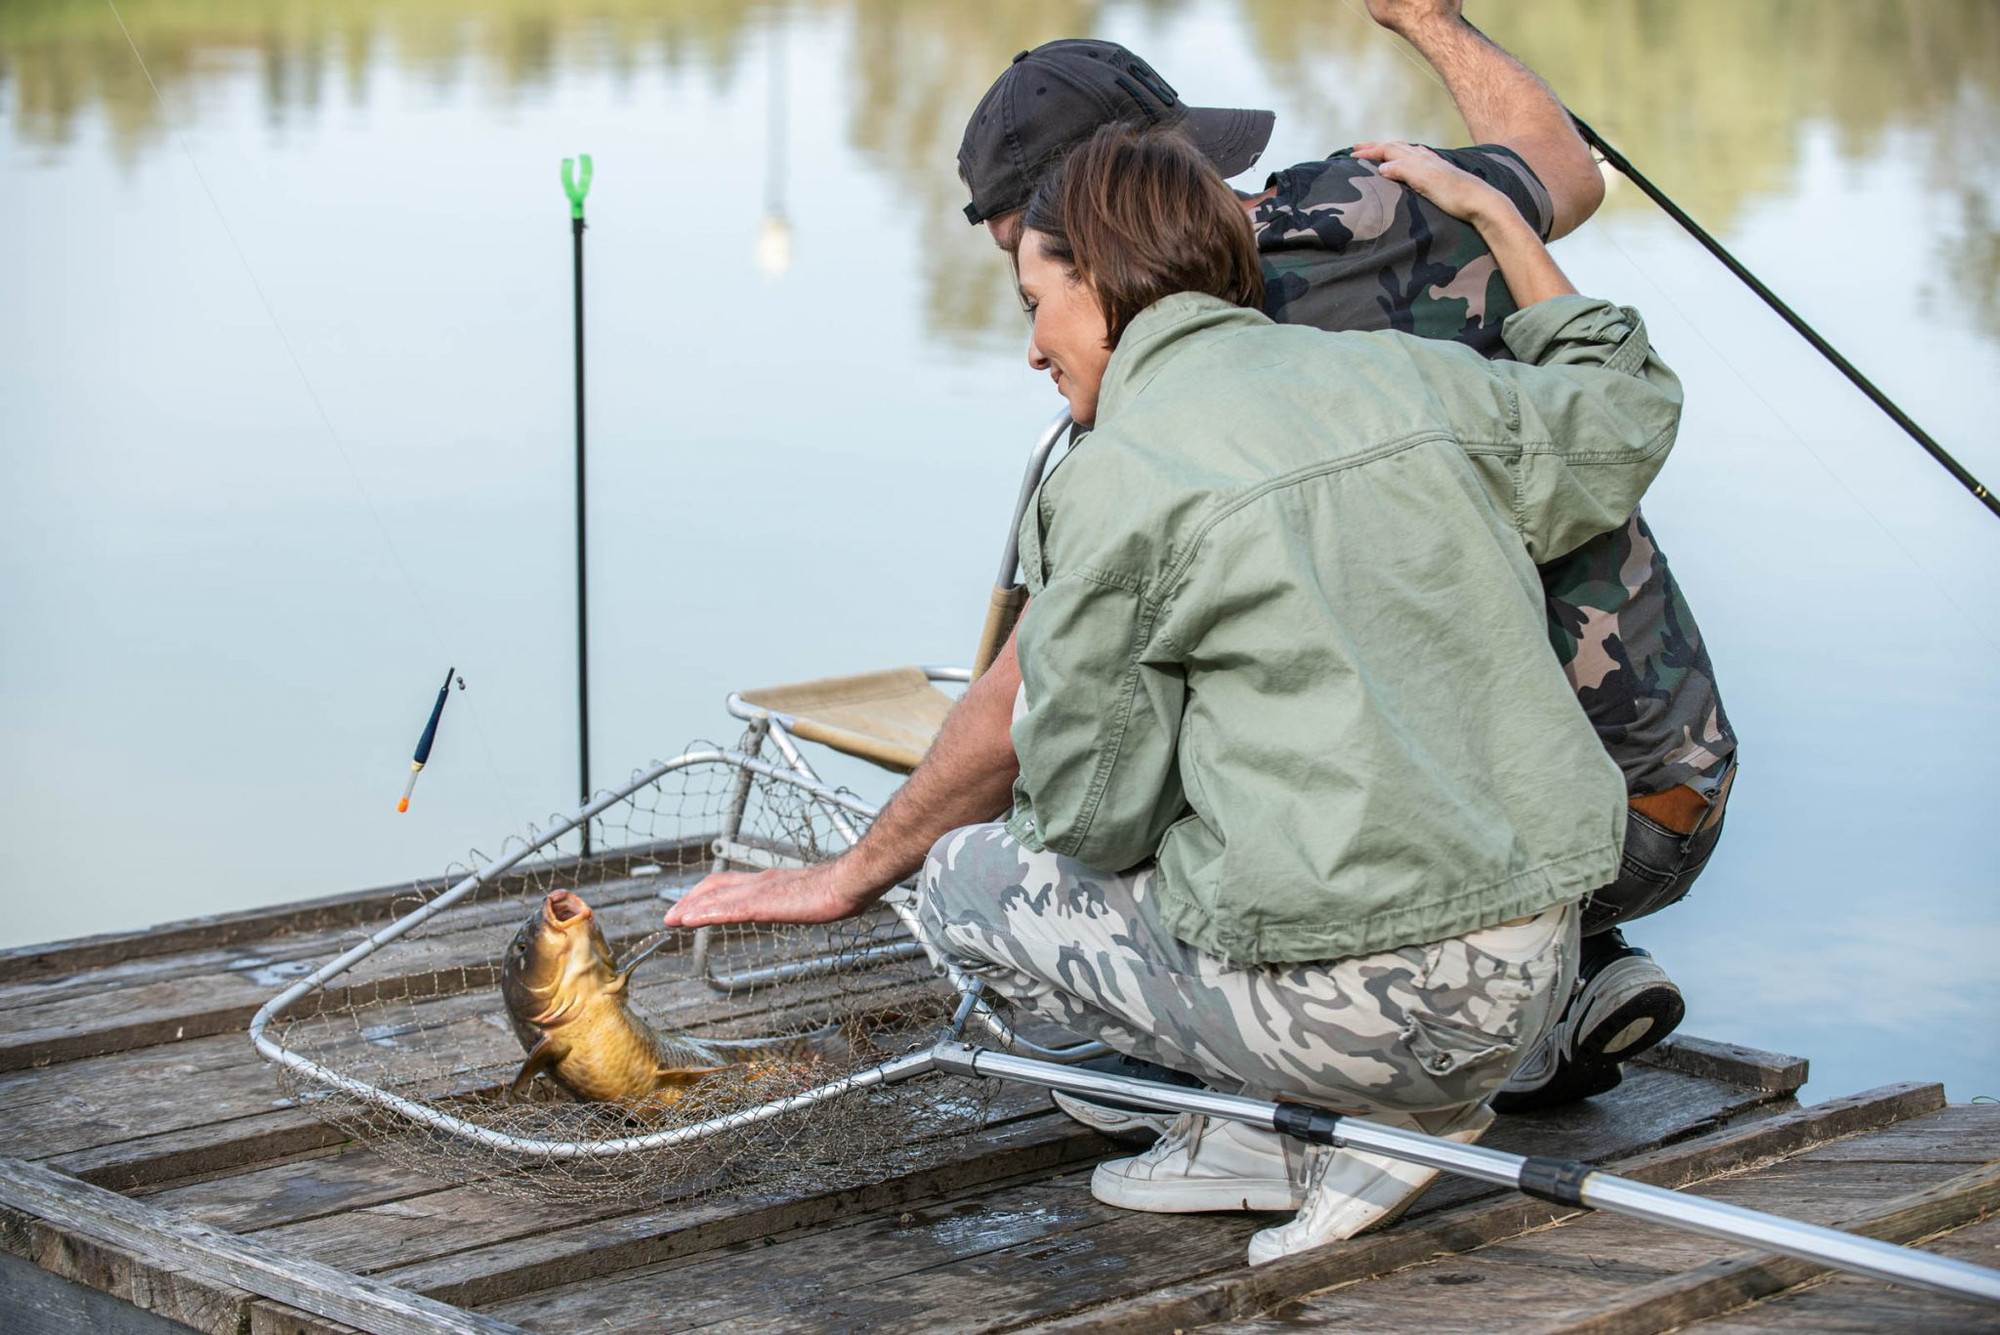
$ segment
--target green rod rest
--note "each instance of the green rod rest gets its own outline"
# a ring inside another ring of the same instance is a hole
[[[570,202],[572,218],[579,219],[584,218],[584,202],[591,184],[593,173],[593,163],[590,155],[583,153],[580,157],[581,168],[580,175],[573,170],[578,159],[565,158],[562,162],[561,177],[564,190]]]

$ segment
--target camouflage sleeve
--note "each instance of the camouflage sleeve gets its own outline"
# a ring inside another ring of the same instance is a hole
[[[1514,151],[1501,145],[1490,144],[1458,149],[1438,149],[1439,155],[1464,170],[1479,177],[1506,194],[1543,240],[1548,240],[1553,222],[1553,203],[1545,187],[1525,161]]]

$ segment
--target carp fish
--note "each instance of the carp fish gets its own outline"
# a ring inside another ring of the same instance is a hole
[[[615,967],[609,946],[589,906],[573,892],[553,891],[518,931],[502,959],[501,989],[512,1024],[528,1055],[506,1093],[509,1099],[523,1097],[537,1074],[546,1074],[576,1098],[587,1101],[644,1101],[658,1108],[674,1103],[698,1080],[736,1066],[811,1062],[838,1026],[795,1037],[726,1040],[659,1031],[633,1011],[626,992],[634,959],[623,969]]]

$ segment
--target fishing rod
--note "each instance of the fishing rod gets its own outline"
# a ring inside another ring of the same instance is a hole
[[[955,1074],[1021,1081],[1088,1097],[1110,1097],[1168,1111],[1220,1117],[1322,1146],[1360,1150],[1506,1187],[1558,1205],[1606,1211],[1726,1241],[1767,1249],[1856,1275],[2000,1306],[2000,1271],[1828,1228],[1629,1180],[1573,1160],[1521,1155],[1372,1123],[1305,1104],[1266,1101],[1112,1075],[944,1041],[929,1053],[939,1070]]]
[[[1646,195],[1824,357],[1990,511],[2000,517],[2000,500],[1879,388],[1720,243],[1586,122],[1570,111],[1570,119],[1587,145]]]

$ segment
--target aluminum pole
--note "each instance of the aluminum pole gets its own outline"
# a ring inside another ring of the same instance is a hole
[[[937,1068],[946,1072],[1018,1080],[1076,1094],[1095,1095],[1167,1110],[1218,1116],[1323,1145],[1354,1148],[1512,1188],[1556,1204],[1607,1211],[1784,1254],[1870,1278],[2000,1306],[2000,1271],[1823,1227],[1627,1180],[1575,1161],[1515,1154],[1381,1125],[1307,1105],[1265,1101],[1165,1085],[1014,1056],[947,1042],[936,1046]]]

